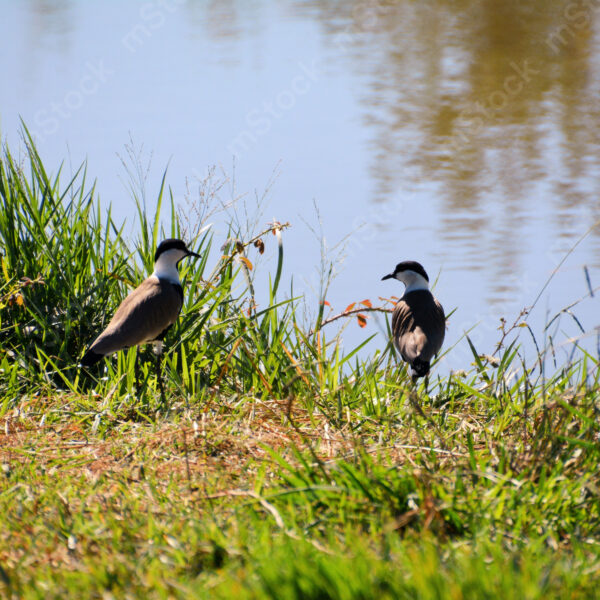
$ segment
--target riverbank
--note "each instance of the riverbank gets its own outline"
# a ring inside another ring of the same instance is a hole
[[[184,271],[186,302],[177,327],[168,335],[164,362],[165,398],[158,393],[151,353],[144,357],[141,388],[134,388],[134,351],[123,353],[87,373],[76,366],[86,346],[130,288],[148,272],[156,242],[164,235],[182,235],[175,205],[163,202],[173,217],[173,230],[160,233],[159,218],[166,187],[161,188],[155,213],[149,216],[139,201],[140,240],[130,247],[108,215],[103,215],[82,170],[68,182],[49,177],[31,144],[26,161],[15,161],[5,147],[0,166],[1,307],[0,402],[0,514],[0,590],[3,597],[205,598],[536,598],[595,597],[600,576],[600,445],[598,360],[580,350],[565,367],[553,366],[551,348],[541,348],[535,363],[521,363],[517,322],[494,357],[473,352],[466,371],[420,383],[415,390],[389,345],[368,358],[358,358],[360,346],[341,352],[341,336],[326,329],[326,281],[320,303],[307,318],[301,300],[281,292],[286,223],[272,223],[248,234],[233,223],[228,241],[213,240],[203,222],[187,223],[186,238],[202,257]],[[256,306],[253,274],[263,251],[273,253],[276,265],[268,281],[268,305]],[[215,266],[206,261],[213,243],[220,248]],[[349,311],[374,304],[360,299]],[[370,311],[341,318],[366,319]]]

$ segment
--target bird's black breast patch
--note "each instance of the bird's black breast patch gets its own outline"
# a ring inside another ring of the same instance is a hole
[[[183,302],[183,289],[181,285],[180,284],[172,283],[173,286],[179,295],[182,302]]]

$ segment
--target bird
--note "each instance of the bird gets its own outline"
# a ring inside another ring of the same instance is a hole
[[[398,263],[393,272],[384,276],[382,280],[394,278],[405,284],[405,292],[395,306],[392,317],[392,333],[393,343],[404,361],[410,365],[413,382],[429,373],[431,360],[441,349],[445,335],[445,314],[442,306],[429,289],[429,277],[421,264],[415,261],[409,260]]]
[[[98,362],[108,355],[118,351],[150,342],[158,343],[157,375],[162,394],[162,382],[160,378],[160,353],[164,336],[176,320],[183,306],[183,289],[179,277],[178,266],[180,261],[187,257],[199,257],[200,255],[188,249],[185,243],[179,239],[165,239],[156,248],[153,273],[128,295],[119,306],[105,329],[93,342],[81,360],[81,365],[88,367]],[[136,381],[137,379],[137,361],[136,363]]]

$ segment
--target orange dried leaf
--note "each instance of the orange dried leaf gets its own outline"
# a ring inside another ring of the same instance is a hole
[[[8,304],[12,306],[16,304],[16,305],[21,307],[24,306],[24,300],[23,295],[17,292],[9,297],[8,300]]]
[[[352,303],[343,311],[346,313],[352,310],[354,307],[356,303]]]
[[[358,324],[361,328],[364,328],[365,327],[367,323],[367,319],[366,315],[362,314],[358,314],[357,316]]]
[[[370,300],[366,299],[362,301],[361,300],[361,304],[365,306],[365,307],[372,308],[372,304]]]
[[[323,305],[325,305],[331,307],[331,305],[328,301],[324,301],[320,303]]]
[[[253,266],[250,260],[245,257],[241,256],[239,256],[239,260],[244,263],[246,267],[250,270],[254,269],[253,268]]]

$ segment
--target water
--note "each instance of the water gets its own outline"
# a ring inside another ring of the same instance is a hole
[[[347,234],[343,267],[331,286],[329,300],[336,312],[354,301],[401,294],[401,286],[379,281],[400,259],[418,259],[437,281],[436,292],[448,311],[455,307],[445,345],[450,348],[470,328],[479,350],[492,351],[501,317],[511,321],[536,297],[565,254],[600,217],[600,75],[598,9],[593,3],[506,0],[454,1],[213,1],[115,2],[55,0],[0,1],[1,132],[13,147],[18,144],[20,116],[36,136],[43,159],[54,168],[65,158],[67,171],[85,159],[104,203],[112,202],[117,219],[128,218],[133,233],[133,206],[122,162],[128,144],[145,160],[153,157],[147,183],[148,199],[154,197],[164,167],[177,202],[194,197],[194,180],[203,178],[212,165],[231,179],[220,192],[228,199],[246,191],[248,204],[267,187],[270,201],[260,223],[275,217],[294,226],[285,233],[287,278],[294,278],[295,291],[309,294],[318,284],[319,242],[308,226],[318,229],[317,204],[330,255],[335,256]],[[543,344],[543,325],[554,313],[590,292],[583,268],[587,267],[592,287],[600,284],[600,226],[584,239],[557,272],[528,319]],[[572,308],[588,333],[600,324],[595,296]],[[445,359],[442,369],[468,367],[470,358],[464,339]],[[567,314],[553,330],[558,344],[578,333],[577,324]],[[364,331],[351,322],[345,334],[348,347],[379,328],[372,319]],[[594,335],[585,339],[586,346],[596,354]],[[566,343],[559,352],[568,357],[572,345]],[[226,234],[217,221],[217,238]],[[369,347],[383,347],[382,337]]]

